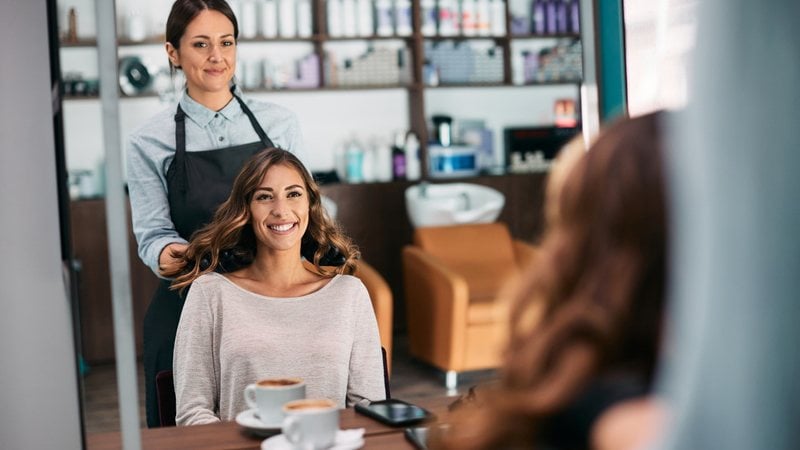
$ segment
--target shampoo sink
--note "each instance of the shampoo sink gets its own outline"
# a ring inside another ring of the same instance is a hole
[[[420,227],[439,226],[474,223],[487,223],[495,221],[501,212],[505,202],[504,195],[496,190],[482,185],[466,183],[454,183],[436,184],[422,183],[408,187],[405,192],[406,207],[411,224],[416,228]]]

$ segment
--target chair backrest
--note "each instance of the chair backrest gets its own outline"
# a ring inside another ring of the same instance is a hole
[[[159,417],[159,425],[162,427],[176,426],[176,400],[174,387],[173,370],[165,370],[160,372],[155,376],[157,401]]]
[[[361,259],[354,275],[360,279],[368,291],[372,304],[379,330],[381,345],[386,353],[388,373],[391,373],[392,342],[393,338],[393,297],[392,292],[388,284],[378,271]]]
[[[385,348],[381,347],[382,356],[383,364],[383,373],[384,379],[385,393],[386,399],[391,399],[390,383],[388,367],[387,360],[387,352]]]
[[[417,228],[414,233],[414,243],[427,253],[433,256],[460,275],[464,276],[470,288],[470,296],[490,296],[496,294],[508,278],[517,275],[519,268],[515,256],[513,240],[506,225],[500,222],[493,223],[456,225],[450,226]]]

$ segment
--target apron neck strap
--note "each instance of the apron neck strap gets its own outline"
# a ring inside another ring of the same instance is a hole
[[[234,97],[238,102],[242,110],[247,116],[253,128],[256,132],[262,144],[265,148],[274,147],[274,145],[270,139],[262,128],[252,112],[243,100],[239,96],[233,93],[233,87],[231,91]]]

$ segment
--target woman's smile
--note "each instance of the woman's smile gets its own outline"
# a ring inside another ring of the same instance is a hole
[[[281,234],[287,234],[294,230],[297,226],[297,222],[293,222],[289,223],[277,224],[268,225],[268,228],[274,232]]]

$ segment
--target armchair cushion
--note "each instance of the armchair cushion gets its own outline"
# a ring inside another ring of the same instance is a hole
[[[414,243],[426,252],[440,260],[443,264],[465,278],[469,288],[469,298],[480,302],[480,298],[495,297],[510,277],[516,276],[518,271],[513,240],[505,224],[499,223],[418,228],[414,236]]]

